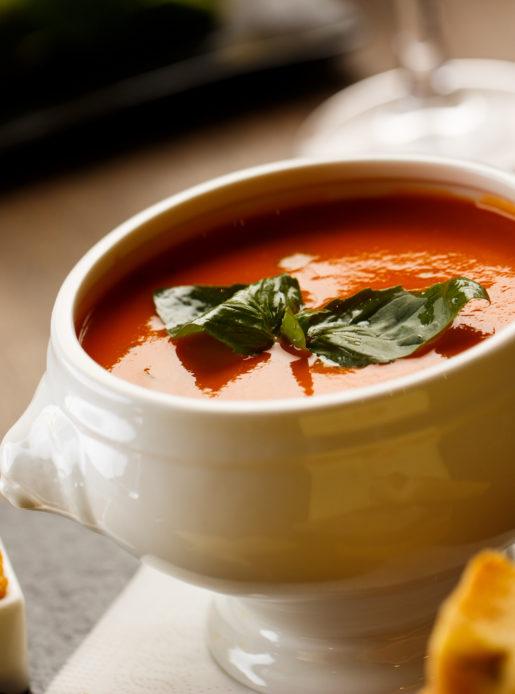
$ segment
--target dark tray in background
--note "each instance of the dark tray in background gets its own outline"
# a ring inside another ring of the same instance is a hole
[[[0,184],[13,184],[56,166],[111,151],[213,120],[221,116],[256,107],[313,87],[329,63],[342,56],[356,44],[359,31],[358,17],[352,4],[341,0],[229,0],[216,16],[201,12],[184,13],[175,24],[175,33],[167,44],[163,21],[153,17],[154,26],[140,22],[126,27],[127,36],[119,36],[113,44],[105,36],[89,45],[79,44],[82,52],[69,44],[60,45],[45,65],[20,75],[20,79],[4,80],[4,98],[0,113]],[[133,49],[140,36],[146,38],[139,50]]]

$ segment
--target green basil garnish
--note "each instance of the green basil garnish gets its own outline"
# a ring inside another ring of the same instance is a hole
[[[343,367],[360,367],[368,364],[389,362],[409,355],[438,336],[452,321],[470,300],[476,298],[489,300],[486,290],[475,281],[462,277],[435,284],[422,291],[408,291],[399,286],[383,290],[365,289],[348,298],[333,300],[318,310],[304,309],[299,283],[287,273],[247,285],[238,284],[218,287],[197,285],[166,288],[153,293],[156,310],[170,335],[176,339],[202,330],[232,348],[239,355],[255,354],[270,348],[277,339],[285,339],[297,348],[306,349]]]
[[[359,367],[374,363],[386,363],[409,355],[439,335],[452,321],[469,301],[474,298],[490,299],[482,286],[466,278],[455,278],[445,282],[435,284],[422,292],[409,292],[399,286],[383,290],[364,289],[352,297],[342,300],[337,299],[330,302],[320,311],[302,311],[297,318],[305,334],[308,348],[313,352],[345,367]]]
[[[270,348],[280,333],[282,323],[287,307],[294,313],[298,312],[302,305],[302,298],[298,281],[286,273],[278,276],[261,280],[249,285],[233,285],[229,287],[181,286],[159,290],[153,294],[157,312],[170,335],[176,339],[196,332],[203,331],[232,348],[238,354],[256,354]]]

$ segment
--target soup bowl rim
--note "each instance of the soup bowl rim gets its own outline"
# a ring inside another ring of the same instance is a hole
[[[289,412],[293,414],[345,406],[423,387],[434,381],[471,367],[476,360],[493,355],[515,339],[515,321],[487,339],[442,362],[390,380],[326,394],[284,398],[247,400],[192,397],[148,389],[123,379],[111,373],[89,356],[80,343],[75,326],[76,296],[90,269],[109,250],[147,222],[186,201],[221,188],[271,174],[323,166],[399,166],[414,172],[423,167],[434,170],[440,169],[456,177],[455,185],[460,186],[459,176],[467,173],[489,182],[492,187],[511,187],[515,204],[515,178],[508,172],[476,162],[441,157],[442,156],[413,155],[364,155],[359,157],[285,160],[256,166],[220,176],[172,195],[148,207],[129,218],[98,241],[83,255],[67,275],[57,295],[51,317],[51,345],[58,357],[68,370],[93,387],[144,407],[200,412],[214,415],[261,415]]]

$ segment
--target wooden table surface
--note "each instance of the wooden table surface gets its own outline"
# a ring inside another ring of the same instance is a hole
[[[123,220],[158,200],[194,184],[234,170],[292,156],[297,130],[310,111],[335,89],[336,79],[305,85],[297,94],[252,108],[230,112],[212,122],[201,122],[194,128],[165,132],[158,141],[131,147],[129,142],[126,150],[15,187],[0,194],[0,284],[1,368],[0,433],[4,433],[25,408],[44,369],[50,315],[55,295],[68,270],[91,245]],[[38,552],[50,553],[53,540],[47,533],[58,533],[59,541],[73,543],[68,528],[51,519],[43,522],[45,538],[38,546],[37,534],[40,523],[30,515],[0,506],[0,535],[11,544],[21,583],[29,588],[27,597],[31,605],[31,661],[34,691],[41,691],[74,642],[80,639],[128,574],[134,569],[130,561],[120,560],[120,580],[109,583],[103,594],[105,599],[86,617],[83,613],[74,639],[56,643],[50,662],[44,625],[53,622],[43,603],[44,593],[34,587],[33,572],[38,571]],[[515,3],[510,0],[444,0],[445,31],[450,57],[487,57],[515,60]],[[345,58],[342,79],[356,79],[392,67],[391,14],[387,0],[361,0],[355,3],[369,22],[361,46]],[[84,557],[75,572],[85,568],[103,540],[80,533]],[[51,572],[61,568],[57,560],[49,565],[47,556],[45,566]],[[105,561],[111,550],[103,549],[99,556]],[[60,578],[61,589],[72,578]],[[30,550],[21,547],[37,538]],[[105,564],[106,575],[115,569],[109,564]],[[73,609],[81,611],[74,600]]]

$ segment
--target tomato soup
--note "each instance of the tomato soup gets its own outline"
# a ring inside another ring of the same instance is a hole
[[[292,209],[276,209],[268,214],[247,218],[236,218],[224,227],[209,229],[202,235],[174,246],[167,254],[126,277],[104,295],[78,326],[79,339],[87,353],[112,374],[150,389],[191,397],[250,399],[302,397],[344,390],[396,378],[441,362],[489,337],[511,321],[515,313],[515,222],[508,214],[466,199],[446,194],[403,192],[370,198],[359,198]],[[385,364],[374,364],[360,368],[342,368],[280,343],[257,355],[240,356],[225,345],[202,333],[174,340],[169,337],[154,309],[152,291],[167,286],[202,284],[212,285],[247,284],[285,272],[298,279],[306,307],[316,308],[336,297],[347,297],[366,287],[380,289],[400,285],[409,290],[421,290],[432,284],[463,275],[484,285],[492,302],[473,299],[438,338],[409,357]]]

